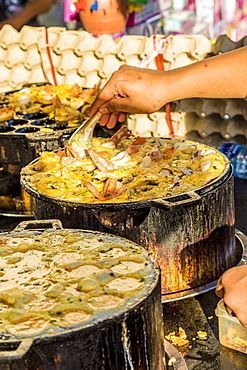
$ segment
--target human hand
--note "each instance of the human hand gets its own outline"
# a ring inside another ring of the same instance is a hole
[[[89,114],[92,115],[98,110],[103,114],[100,121],[100,125],[105,125],[109,128],[113,128],[117,121],[122,122],[125,120],[127,113],[152,113],[158,110],[166,103],[164,91],[165,87],[161,82],[161,78],[164,72],[149,69],[145,69],[124,65],[122,65],[119,70],[114,72],[93,103],[90,110]]]
[[[231,268],[224,273],[220,278],[216,287],[216,295],[221,298],[223,298],[225,303],[227,312],[231,315],[236,316],[243,325],[247,327],[247,265],[242,265]]]

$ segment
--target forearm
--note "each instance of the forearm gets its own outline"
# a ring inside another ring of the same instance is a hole
[[[164,87],[165,101],[170,101],[193,97],[210,98],[246,98],[247,94],[247,46],[230,52],[206,59],[202,61],[183,67],[172,70],[164,74],[163,78],[164,80],[163,85]]]
[[[19,31],[22,27],[23,25],[28,24],[30,20],[31,20],[40,14],[46,13],[47,12],[51,9],[52,5],[59,2],[59,0],[30,0],[19,14],[17,14],[12,17],[1,22],[0,23],[0,28],[1,28],[6,24],[8,24],[15,28]]]
[[[22,26],[26,24],[37,15],[35,13],[34,11],[29,11],[28,7],[24,9],[18,14],[17,14],[12,17],[1,22],[0,23],[0,28],[1,28],[6,24],[8,24],[15,28],[15,29],[19,31],[22,27]]]
[[[114,127],[118,112],[137,113],[152,113],[158,110],[168,103],[172,101],[189,98],[217,98],[221,99],[226,98],[246,98],[247,94],[247,46],[234,51],[200,61],[186,66],[163,72],[155,70],[138,68],[125,65],[121,66],[119,70],[115,71],[94,102],[89,113],[92,115],[98,110],[105,115],[100,121],[102,125],[106,124],[109,128]],[[126,114],[121,113],[118,117],[121,121],[125,118]]]

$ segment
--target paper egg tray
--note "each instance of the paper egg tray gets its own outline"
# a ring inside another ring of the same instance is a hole
[[[113,72],[118,69],[122,64],[137,65],[151,55],[159,44],[160,40],[165,39],[166,44],[162,51],[165,70],[181,67],[207,58],[228,51],[244,46],[247,42],[245,37],[237,42],[232,41],[225,35],[220,35],[214,43],[203,35],[153,35],[149,37],[138,35],[125,35],[116,41],[109,35],[101,35],[97,38],[85,31],[66,30],[62,27],[34,27],[24,26],[19,33],[9,25],[5,25],[0,31],[0,84],[0,93],[21,88],[28,83],[44,82],[53,84],[76,84],[90,88],[94,86],[101,80],[101,88],[107,82]],[[202,137],[217,133],[227,141],[239,135],[247,141],[247,104],[245,99],[230,100],[216,99],[187,99],[176,102],[176,108],[171,115],[176,136],[183,136],[192,130],[197,132]],[[149,115],[131,115],[127,121],[137,136],[169,136],[170,132],[167,125],[166,113],[160,112]],[[145,68],[156,69],[155,59],[150,59]],[[39,126],[30,123],[30,129],[39,130]],[[12,125],[9,130],[15,131],[17,127]],[[18,127],[21,131],[24,127]]]

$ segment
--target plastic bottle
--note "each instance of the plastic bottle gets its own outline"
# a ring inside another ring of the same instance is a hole
[[[247,145],[243,145],[231,143],[225,143],[221,146],[220,151],[223,153],[230,159],[233,167],[233,173],[234,177],[238,178],[247,179]]]

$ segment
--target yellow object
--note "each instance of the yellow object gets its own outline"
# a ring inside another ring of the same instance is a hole
[[[26,166],[22,170],[22,176],[30,187],[41,194],[53,198],[82,203],[105,203],[109,202],[119,203],[131,201],[140,201],[177,195],[200,188],[222,175],[227,163],[225,157],[217,150],[199,143],[174,139],[135,138],[130,135],[116,144],[113,139],[99,138],[93,138],[91,146],[87,151],[85,156],[85,146],[81,146],[81,143],[74,142],[68,148],[74,158],[67,156],[62,153],[58,155],[54,152],[42,152],[39,160]]]
[[[165,340],[166,339],[171,342],[174,346],[179,347],[188,347],[189,343],[189,340],[185,339],[187,338],[187,336],[183,328],[179,327],[178,334],[177,336],[175,332],[172,332],[165,336]],[[169,366],[171,366],[170,364]]]
[[[130,2],[128,6],[129,12],[130,13],[131,13],[135,11],[141,12],[142,10],[143,12],[143,6],[139,4],[137,5],[131,3]]]
[[[203,331],[197,331],[197,335],[199,339],[206,340],[207,340],[207,332]]]

